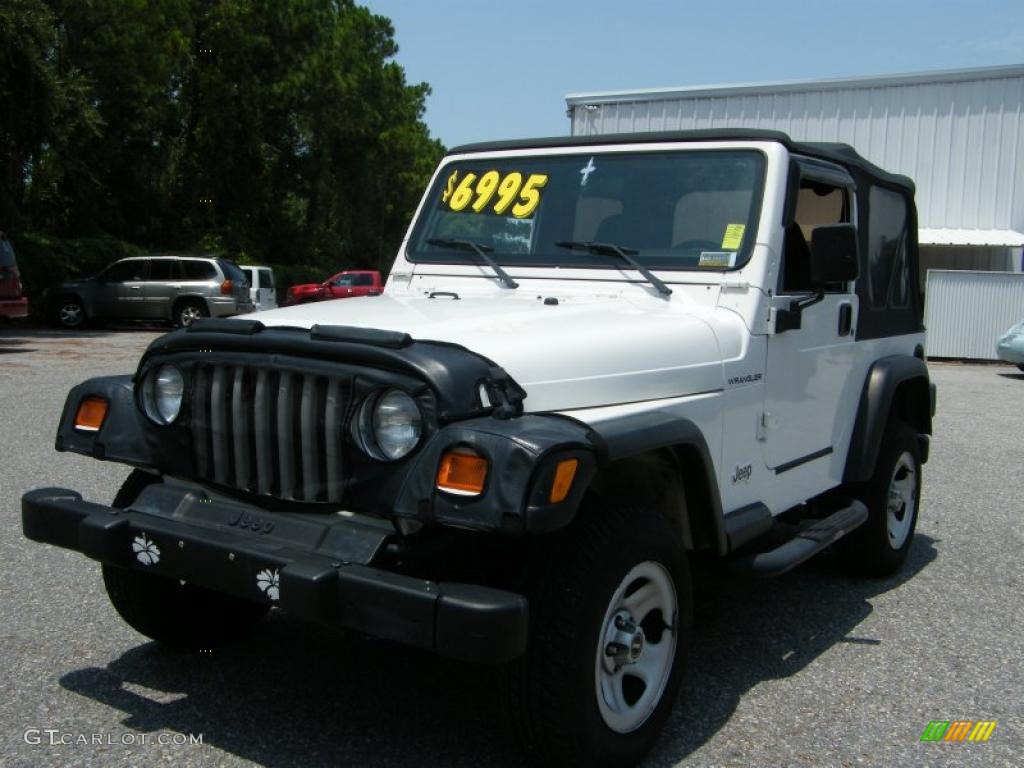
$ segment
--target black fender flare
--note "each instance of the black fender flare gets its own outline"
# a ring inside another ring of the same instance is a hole
[[[930,435],[932,431],[931,419],[934,411],[934,388],[931,384],[926,363],[919,357],[908,355],[892,355],[880,359],[873,363],[865,378],[844,471],[843,482],[863,482],[869,479],[874,470],[881,443],[898,390],[902,385],[912,381],[919,382],[918,400],[913,401],[910,425],[921,435]],[[919,402],[923,393],[926,402]]]
[[[146,441],[139,410],[135,405],[133,379],[132,375],[117,375],[90,379],[74,387],[68,394],[60,420],[55,441],[55,449],[60,452],[74,452],[98,459],[123,463],[142,468],[153,468],[154,462],[152,454]],[[98,432],[87,432],[75,429],[74,420],[81,401],[88,396],[98,396],[108,401],[108,411]]]
[[[687,502],[687,525],[692,525],[693,515],[703,515],[702,522],[712,539],[711,543],[720,555],[727,553],[729,548],[715,468],[704,434],[697,424],[686,418],[659,409],[629,415],[597,423],[590,426],[599,442],[599,457],[601,466],[663,449],[671,449],[681,455],[682,479]],[[692,530],[685,534],[692,539]]]

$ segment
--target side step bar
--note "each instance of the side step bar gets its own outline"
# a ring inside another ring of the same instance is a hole
[[[868,509],[862,502],[854,500],[843,502],[847,504],[825,518],[815,520],[808,526],[798,531],[793,538],[774,549],[741,558],[734,562],[738,569],[759,577],[769,577],[781,575],[825,549],[840,538],[863,524],[868,519]]]

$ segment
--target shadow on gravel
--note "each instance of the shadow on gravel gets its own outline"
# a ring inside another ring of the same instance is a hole
[[[1004,378],[1016,380],[1024,380],[1024,373],[1009,373],[1001,372],[997,374]]]
[[[379,766],[521,766],[501,704],[499,670],[459,664],[386,642],[345,636],[301,624],[274,613],[248,643],[206,654],[180,655],[150,642],[133,648],[104,668],[86,668],[63,675],[59,683],[66,689],[126,713],[124,727],[144,732],[164,730],[203,735],[204,743],[265,766],[333,764]],[[883,641],[850,633],[873,611],[869,599],[901,585],[936,559],[934,540],[918,533],[907,565],[896,578],[872,581],[842,577],[827,554],[776,580],[757,581],[731,576],[719,565],[696,566],[696,628],[685,689],[648,764],[667,767],[686,757],[727,725],[742,696],[759,682],[793,676],[837,643],[849,644],[850,655]]]

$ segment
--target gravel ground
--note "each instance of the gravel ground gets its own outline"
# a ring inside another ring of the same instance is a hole
[[[513,766],[521,764],[501,715],[496,675],[379,641],[348,638],[272,614],[249,643],[207,655],[181,655],[163,650],[126,627],[108,605],[96,565],[75,553],[27,542],[20,533],[20,494],[44,484],[75,487],[89,499],[108,502],[126,474],[124,467],[53,451],[54,428],[68,387],[92,375],[129,372],[154,331],[65,333],[0,329],[0,395],[5,415],[0,450],[0,566],[4,587],[0,592],[0,765],[205,765]],[[755,582],[726,577],[717,568],[698,569],[697,630],[687,686],[649,763],[654,766],[840,765],[845,766],[942,765],[1018,766],[1024,763],[1024,612],[1019,454],[1024,425],[1024,376],[1009,367],[932,364],[940,400],[931,460],[925,471],[922,515],[908,566],[898,578],[870,583],[838,576],[828,552],[778,580]],[[988,743],[919,743],[929,720],[998,720]],[[54,745],[27,729],[56,729],[55,740],[101,739],[103,743]],[[202,735],[202,745],[158,745],[176,734]]]

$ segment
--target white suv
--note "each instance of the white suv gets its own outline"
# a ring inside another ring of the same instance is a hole
[[[848,571],[872,577],[898,569],[912,544],[935,399],[925,360],[912,182],[874,167],[845,145],[797,144],[781,133],[716,131],[509,142],[456,148],[441,162],[404,240],[382,297],[302,305],[239,319],[203,321],[154,341],[132,375],[89,380],[70,392],[56,447],[137,466],[109,508],[62,489],[33,490],[22,499],[27,537],[82,551],[101,562],[110,599],[130,625],[163,643],[199,649],[243,634],[273,605],[310,620],[351,628],[472,662],[505,664],[516,729],[529,753],[546,764],[628,765],[650,748],[680,688],[691,623],[690,553],[701,549],[755,576],[779,574],[830,546]]]

